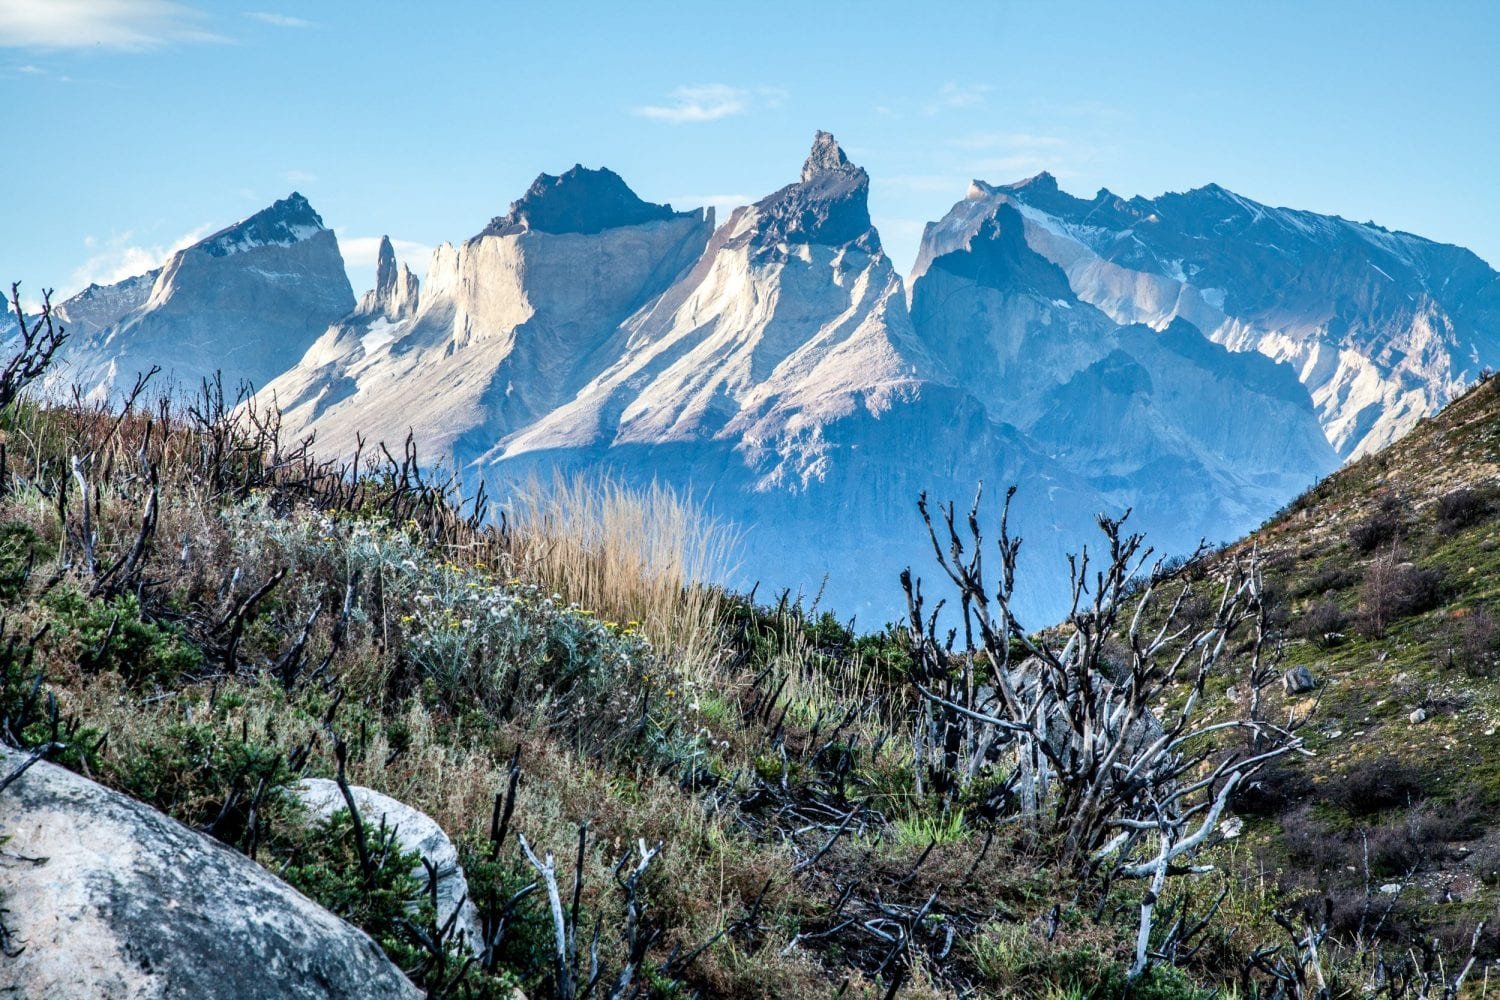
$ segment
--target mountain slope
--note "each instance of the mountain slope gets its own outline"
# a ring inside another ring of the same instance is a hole
[[[1474,388],[1392,445],[1329,476],[1219,558],[1230,559],[1258,552],[1274,608],[1272,620],[1286,640],[1282,671],[1308,670],[1315,687],[1297,694],[1267,691],[1266,718],[1312,712],[1305,736],[1315,756],[1271,771],[1246,792],[1238,805],[1267,870],[1281,870],[1287,891],[1327,893],[1338,901],[1342,930],[1353,931],[1367,878],[1387,887],[1379,907],[1396,906],[1388,933],[1468,942],[1468,928],[1500,903],[1500,587],[1500,381],[1492,379]],[[1242,709],[1248,691],[1237,665],[1229,671],[1234,684],[1218,696]],[[1486,935],[1480,956],[1500,954],[1500,939]]]
[[[1468,250],[1333,217],[1262,205],[1214,185],[1154,199],[1123,199],[1103,189],[1090,201],[1060,192],[1055,179],[1045,173],[1016,185],[994,186],[975,181],[967,198],[942,221],[929,226],[913,278],[919,282],[936,257],[960,245],[1002,204],[1022,214],[1029,246],[1064,270],[1073,293],[1121,324],[1143,323],[1159,330],[1176,318],[1187,319],[1213,340],[1238,351],[1254,350],[1294,365],[1317,405],[1325,433],[1340,455],[1358,457],[1388,444],[1461,391],[1485,367],[1500,363],[1500,276]]]
[[[301,194],[295,194],[174,254],[161,269],[106,287],[92,286],[58,306],[57,315],[67,327],[69,338],[44,386],[49,393],[65,393],[77,384],[89,398],[114,399],[130,387],[137,374],[159,364],[163,370],[160,382],[194,392],[200,380],[221,372],[229,389],[244,381],[260,387],[297,362],[329,323],[348,312],[355,303],[335,237]]]

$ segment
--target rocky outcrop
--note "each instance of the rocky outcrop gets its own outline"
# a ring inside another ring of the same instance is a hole
[[[0,993],[29,997],[215,998],[219,1000],[283,1000],[287,998],[415,998],[421,995],[368,936],[314,904],[250,859],[146,806],[51,764],[37,763],[0,794],[0,825],[8,839],[0,849],[0,892],[4,897],[4,920],[19,955],[0,957]],[[9,774],[20,756],[0,749],[0,773]]]
[[[43,387],[52,394],[67,395],[75,384],[91,398],[112,399],[130,388],[138,374],[160,364],[159,385],[195,393],[201,380],[220,372],[231,393],[242,381],[259,388],[297,363],[328,325],[349,313],[355,303],[336,239],[304,197],[297,193],[178,252],[158,271],[103,288],[90,288],[59,306],[59,317],[68,321],[68,339]]]
[[[405,263],[398,264],[389,236],[382,236],[377,257],[376,286],[362,295],[352,318],[383,319],[390,323],[397,323],[415,316],[419,301],[419,281]]]
[[[436,873],[437,922],[442,927],[457,911],[452,940],[462,940],[476,956],[481,952],[481,932],[476,908],[469,899],[467,881],[460,865],[456,847],[437,823],[425,814],[390,797],[365,787],[351,786],[350,791],[363,822],[372,831],[382,829],[393,832],[398,849],[403,852],[415,852],[432,865]],[[326,779],[305,779],[294,788],[295,795],[311,814],[326,819],[348,808],[337,782]],[[419,864],[412,870],[420,885],[428,885],[428,873],[425,866]]]

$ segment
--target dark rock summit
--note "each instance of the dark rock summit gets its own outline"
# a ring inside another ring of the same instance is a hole
[[[211,256],[221,257],[254,247],[274,245],[290,246],[325,228],[321,218],[304,196],[294,191],[288,198],[275,201],[272,205],[242,221],[212,234],[198,245]]]
[[[756,240],[762,246],[813,244],[836,246],[852,244],[870,253],[880,252],[880,240],[868,213],[869,178],[865,170],[852,164],[831,133],[819,131],[801,173],[801,181],[787,186],[758,202],[754,206],[760,216]]]
[[[530,231],[553,233],[597,234],[609,229],[668,219],[685,214],[675,212],[670,205],[655,204],[639,198],[619,176],[607,168],[591,169],[577,165],[559,176],[541,173],[521,199],[512,203],[508,214],[494,218],[480,236],[505,236]]]

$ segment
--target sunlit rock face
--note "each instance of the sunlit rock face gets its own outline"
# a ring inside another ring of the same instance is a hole
[[[1072,293],[1119,324],[1143,324],[1159,331],[1178,318],[1189,321],[1211,339],[1236,351],[1255,351],[1292,365],[1313,398],[1325,435],[1341,458],[1357,457],[1384,446],[1446,403],[1484,368],[1500,363],[1500,276],[1470,251],[1365,223],[1259,204],[1214,185],[1154,199],[1123,199],[1103,189],[1091,200],[1063,193],[1049,174],[998,187],[975,181],[967,197],[940,222],[929,226],[915,273],[919,281],[936,258],[960,245],[1003,204],[1022,215],[1026,244],[1064,272]]]
[[[155,386],[192,393],[204,379],[220,375],[231,393],[243,382],[259,388],[297,363],[328,325],[348,313],[355,303],[335,236],[303,196],[295,194],[174,254],[161,269],[108,286],[92,286],[60,305],[56,313],[69,337],[44,385],[49,393],[66,396],[77,385],[88,399],[116,400],[134,385],[138,374],[160,365]]]

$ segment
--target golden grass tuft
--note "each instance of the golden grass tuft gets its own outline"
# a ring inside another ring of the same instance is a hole
[[[724,579],[733,569],[739,538],[735,531],[710,517],[701,504],[658,484],[639,491],[612,479],[557,475],[549,486],[534,479],[518,492],[507,514],[510,530],[510,555],[518,575],[608,619],[623,623],[635,622],[658,650],[672,655],[677,670],[689,679],[706,680],[719,661],[722,648],[716,625],[723,592],[711,582]]]

